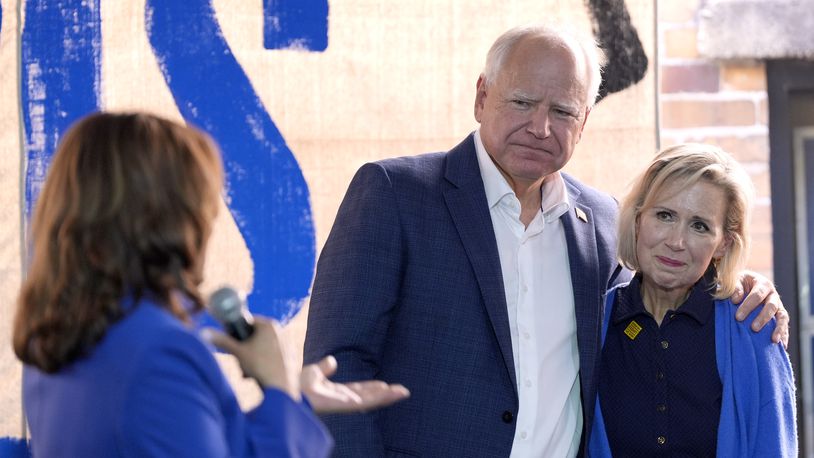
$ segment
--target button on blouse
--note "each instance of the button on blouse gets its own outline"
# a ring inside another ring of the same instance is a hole
[[[711,278],[702,278],[693,288],[686,302],[677,310],[668,312],[660,327],[645,308],[640,293],[641,281],[638,275],[629,285],[618,290],[602,354],[600,373],[599,394],[611,450],[614,456],[715,456],[718,425],[721,407],[722,385],[718,374],[715,350],[714,302],[708,287]]]

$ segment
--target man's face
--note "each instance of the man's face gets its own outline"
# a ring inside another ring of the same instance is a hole
[[[487,86],[481,78],[478,83],[474,116],[481,123],[480,134],[486,150],[511,185],[534,183],[559,170],[569,161],[580,138],[587,115],[586,98],[587,69],[583,59],[577,59],[569,48],[548,43],[539,38],[524,38],[506,58],[496,80]]]

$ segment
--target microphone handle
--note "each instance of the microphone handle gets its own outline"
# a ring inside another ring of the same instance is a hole
[[[243,319],[242,319],[235,322],[225,323],[224,324],[225,329],[229,335],[239,341],[244,341],[248,339],[253,334],[254,330],[254,326],[250,323]]]
[[[243,319],[242,319],[235,322],[227,323],[223,323],[224,328],[229,335],[235,339],[242,342],[248,339],[254,332],[254,325]],[[263,392],[265,388],[257,379],[252,377],[257,384],[258,388]],[[249,378],[250,376],[243,371],[243,378]]]

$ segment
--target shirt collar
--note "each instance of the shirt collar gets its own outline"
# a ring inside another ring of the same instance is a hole
[[[699,324],[703,325],[712,317],[714,300],[712,296],[714,277],[708,273],[693,286],[688,297],[675,313],[684,314],[696,320]],[[626,288],[619,290],[614,306],[612,322],[616,324],[640,314],[648,314],[645,308],[641,294],[641,274],[637,273]]]
[[[497,205],[506,195],[515,196],[514,192],[509,184],[486,151],[478,129],[474,134],[475,147],[481,175],[483,181],[488,204],[490,209]],[[541,207],[546,223],[551,223],[567,212],[570,208],[566,186],[562,174],[558,171],[545,178],[541,190]]]
[[[541,205],[546,222],[550,223],[569,211],[570,205],[564,179],[559,170],[545,179],[542,186],[542,200]]]

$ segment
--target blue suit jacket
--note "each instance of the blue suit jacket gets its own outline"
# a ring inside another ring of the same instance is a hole
[[[34,456],[108,457],[119,456],[146,457],[210,457],[269,456],[318,457],[328,455],[332,439],[309,409],[278,390],[265,389],[262,403],[246,415],[242,412],[209,347],[166,310],[148,301],[143,301],[128,316],[111,326],[105,336],[89,355],[53,374],[45,374],[32,367],[25,367],[23,401],[31,433],[31,448]]]
[[[513,440],[518,404],[509,325],[497,245],[471,134],[450,152],[384,160],[362,166],[351,183],[319,260],[311,300],[305,347],[306,363],[333,353],[339,362],[339,380],[377,378],[405,384],[412,394],[408,400],[370,414],[324,417],[336,440],[335,456],[508,456]],[[573,208],[563,217],[575,299],[580,369],[585,425],[590,425],[595,396],[602,304],[601,295],[620,278],[628,279],[615,261],[615,225],[617,205],[612,198],[565,177]],[[584,220],[577,217],[576,209],[585,214]]]

